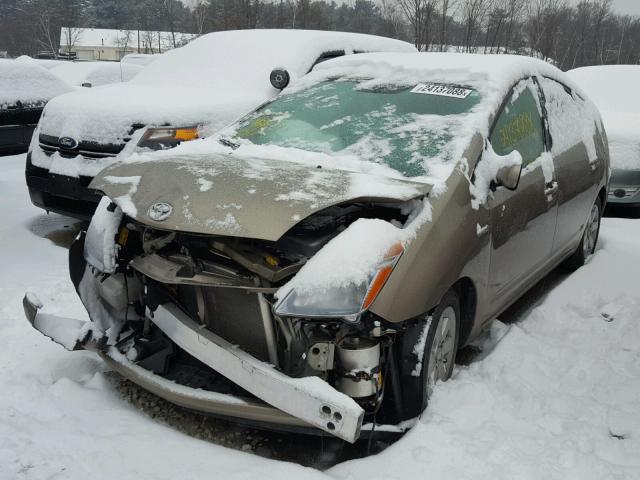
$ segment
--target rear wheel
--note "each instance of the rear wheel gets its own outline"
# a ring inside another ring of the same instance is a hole
[[[422,411],[426,408],[435,386],[440,381],[447,381],[451,376],[453,371],[458,343],[460,319],[460,302],[458,296],[454,290],[450,290],[445,295],[439,305],[428,319],[425,325],[426,331],[426,338],[422,360],[422,369],[421,374],[422,382]]]
[[[581,242],[576,251],[566,260],[565,265],[569,270],[574,270],[584,265],[587,259],[594,253],[597,243],[599,237],[599,233],[602,214],[602,204],[599,197],[592,207],[589,216]]]

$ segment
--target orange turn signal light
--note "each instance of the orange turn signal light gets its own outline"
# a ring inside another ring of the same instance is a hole
[[[363,311],[368,309],[376,298],[386,283],[404,250],[402,243],[396,243],[388,250],[380,267],[374,277],[370,285],[363,302],[362,309]]]
[[[182,128],[180,129],[176,129],[174,135],[174,139],[182,141],[190,141],[198,139],[199,137],[197,128]]]

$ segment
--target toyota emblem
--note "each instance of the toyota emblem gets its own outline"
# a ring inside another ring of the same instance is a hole
[[[169,203],[163,202],[158,202],[150,206],[148,211],[148,215],[152,220],[160,222],[165,220],[172,214],[173,208]]]

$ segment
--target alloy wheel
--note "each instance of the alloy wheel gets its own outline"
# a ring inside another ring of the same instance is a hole
[[[583,251],[585,259],[592,255],[595,250],[597,240],[599,231],[600,219],[600,213],[598,205],[594,204],[591,211],[588,223],[585,230],[583,242]]]
[[[449,306],[442,311],[434,336],[431,350],[429,356],[426,385],[427,391],[427,398],[431,397],[434,385],[438,381],[444,381],[448,379],[452,368],[455,357],[455,343],[457,323],[455,308]]]

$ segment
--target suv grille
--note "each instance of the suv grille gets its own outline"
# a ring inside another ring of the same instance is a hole
[[[40,134],[39,139],[39,145],[45,154],[50,156],[57,152],[64,158],[73,158],[79,155],[91,159],[97,159],[117,156],[124,148],[130,137],[125,138],[123,143],[119,144],[103,144],[96,142],[84,141],[80,141],[77,147],[72,149],[66,149],[59,144],[59,138],[51,135]],[[145,126],[136,124],[132,126],[129,132],[130,135],[137,130]]]

